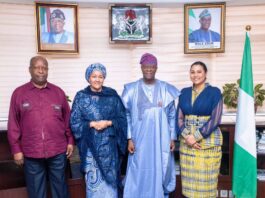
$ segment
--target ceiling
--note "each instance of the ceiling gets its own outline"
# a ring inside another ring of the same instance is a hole
[[[107,4],[116,3],[148,3],[153,4],[153,7],[170,7],[176,5],[181,5],[189,3],[205,3],[222,2],[226,2],[227,6],[232,6],[236,5],[237,6],[246,5],[250,5],[265,4],[265,0],[213,0],[144,0],[146,1],[138,0],[123,0],[125,1],[117,0],[48,0],[44,0],[40,2],[58,2],[73,3],[77,3],[81,6],[88,7],[106,7],[109,5]],[[0,0],[0,3],[29,4],[34,4],[35,1],[31,0]]]

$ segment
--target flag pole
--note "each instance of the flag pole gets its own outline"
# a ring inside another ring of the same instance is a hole
[[[245,27],[246,31],[246,35],[243,54],[242,63],[241,73],[240,78],[240,85],[238,91],[239,95],[238,100],[237,115],[235,129],[234,151],[233,156],[232,186],[232,191],[236,198],[253,198],[257,196],[257,162],[256,139],[256,128],[255,124],[254,101],[253,79],[252,64],[252,59],[249,32],[252,26],[248,25]]]

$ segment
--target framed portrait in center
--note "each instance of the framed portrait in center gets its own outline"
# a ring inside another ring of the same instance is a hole
[[[226,4],[223,2],[219,3],[213,3],[191,4],[185,4],[184,7],[184,53],[188,54],[197,53],[223,53],[225,50],[225,20]]]
[[[151,43],[152,39],[152,14],[151,5],[147,4],[114,4],[109,6],[109,31],[110,43]]]
[[[75,54],[79,53],[78,34],[78,8],[77,4],[69,4],[49,3],[45,3],[35,2],[36,17],[37,45],[37,49],[38,53],[71,53]]]

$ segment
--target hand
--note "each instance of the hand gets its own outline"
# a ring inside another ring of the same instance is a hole
[[[195,145],[194,143],[192,147],[199,150],[200,148],[201,150],[201,145],[200,144],[196,142]]]
[[[170,151],[174,151],[175,149],[175,141],[173,140],[171,140],[170,145]]]
[[[196,140],[194,136],[192,135],[187,135],[185,138],[185,143],[189,146],[193,146],[196,142]]]
[[[96,129],[97,130],[102,130],[112,125],[112,121],[104,120],[100,120],[102,121],[94,121],[90,123],[90,127],[92,127]]]
[[[67,158],[70,158],[74,150],[74,146],[70,144],[68,144],[67,147],[67,151],[66,152]]]
[[[98,130],[102,130],[108,127],[109,125],[109,121],[103,120],[99,121],[97,121],[96,124],[96,129]]]
[[[195,137],[193,135],[189,135],[187,136],[186,136],[185,140],[186,144],[192,147],[193,148],[197,149],[201,149],[201,145],[197,142],[196,141]]]
[[[135,150],[135,147],[133,142],[130,138],[128,141],[128,150],[130,154],[134,154]]]
[[[22,166],[24,163],[24,157],[22,152],[21,152],[14,154],[13,158],[14,156],[14,161],[17,165]]]

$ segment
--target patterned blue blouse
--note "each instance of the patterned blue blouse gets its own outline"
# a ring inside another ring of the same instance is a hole
[[[86,167],[88,167],[87,155],[87,151],[89,148],[98,165],[104,179],[111,185],[116,186],[118,181],[118,175],[120,162],[119,161],[120,155],[124,154],[126,150],[127,142],[126,134],[127,130],[127,123],[125,109],[120,98],[115,90],[104,86],[101,92],[92,92],[89,86],[83,90],[77,92],[73,103],[70,121],[72,131],[78,147],[81,161],[81,170],[86,173],[87,172]],[[113,125],[104,129],[105,130],[98,131],[94,128],[90,128],[89,125],[91,121],[99,121],[102,120],[111,120]]]

